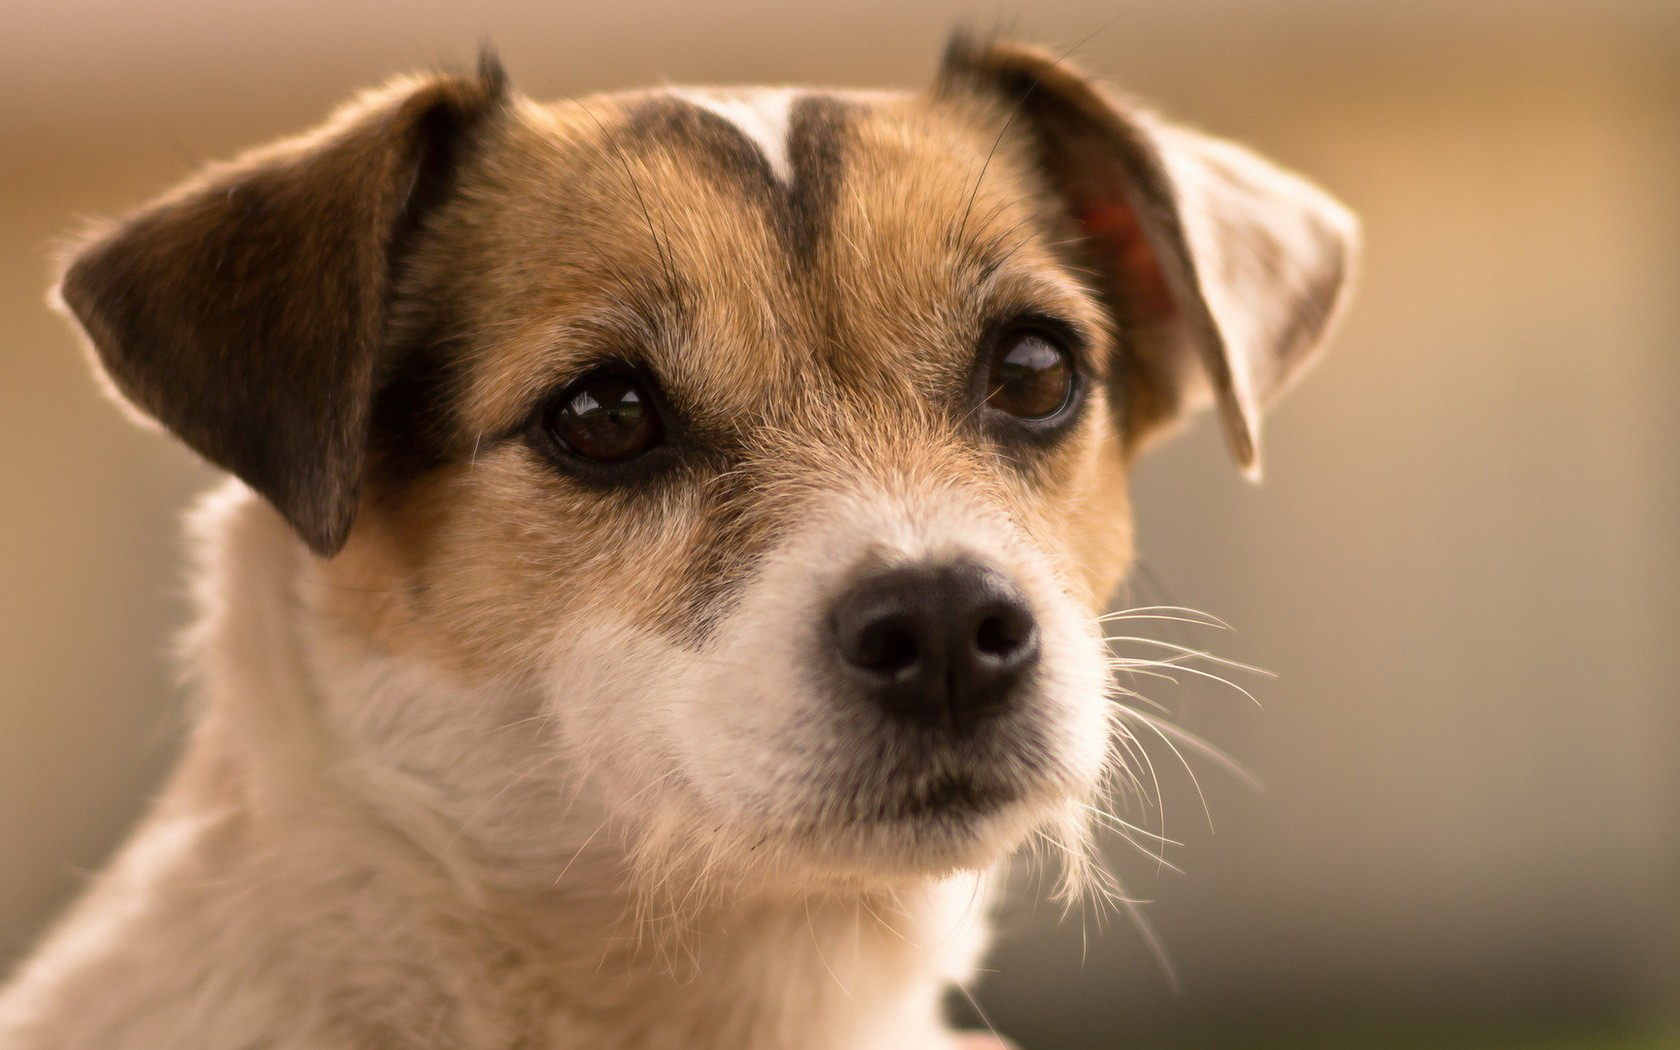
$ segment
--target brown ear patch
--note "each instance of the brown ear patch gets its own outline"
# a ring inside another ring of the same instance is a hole
[[[350,528],[361,484],[377,355],[383,340],[392,275],[409,235],[448,189],[448,178],[474,131],[506,96],[501,68],[487,56],[477,76],[440,76],[398,84],[359,102],[314,133],[252,154],[193,182],[89,241],[73,257],[60,285],[61,298],[83,327],[117,391],[211,462],[237,475],[267,498],[316,552],[327,556],[341,548]]]

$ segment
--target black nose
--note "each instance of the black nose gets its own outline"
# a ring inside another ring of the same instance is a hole
[[[965,729],[1008,706],[1039,657],[1039,640],[1035,621],[1020,591],[999,573],[969,563],[894,569],[863,580],[840,598],[832,613],[833,642],[845,670],[876,704],[894,716],[922,725]]]

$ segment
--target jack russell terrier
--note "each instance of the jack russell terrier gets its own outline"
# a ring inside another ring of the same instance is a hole
[[[182,761],[144,823],[0,997],[0,1045],[9,1050],[913,1050],[1002,1044],[947,1028],[941,998],[970,979],[985,941],[986,872],[1033,839],[1084,871],[1104,784],[1127,772],[1128,732],[1098,617],[1133,558],[1128,465],[1198,404],[1214,404],[1237,463],[1256,472],[1260,414],[1314,357],[1344,299],[1358,238],[1354,218],[1321,190],[1237,147],[1129,106],[1049,53],[1009,43],[958,37],[930,90],[664,89],[537,104],[512,91],[492,58],[474,74],[405,78],[357,98],[320,128],[217,167],[74,248],[58,291],[118,396],[234,477],[196,512],[198,621],[188,640],[199,705]]]

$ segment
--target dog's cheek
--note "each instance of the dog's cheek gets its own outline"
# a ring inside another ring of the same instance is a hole
[[[602,497],[554,482],[526,448],[508,446],[481,455],[474,463],[444,467],[370,503],[349,545],[326,569],[339,587],[334,609],[381,647],[421,654],[462,678],[545,673],[555,640],[600,623],[649,623],[668,599],[663,582],[684,567],[692,516],[680,500],[637,502]]]
[[[370,763],[419,775],[460,842],[496,859],[500,876],[546,883],[608,815],[644,826],[658,815],[684,813],[670,742],[680,731],[671,718],[681,684],[694,673],[695,656],[621,614],[611,601],[591,600],[623,566],[617,562],[567,568],[556,538],[538,529],[544,514],[533,510],[518,520],[513,507],[473,509],[458,481],[434,483],[428,500],[397,515],[388,506],[359,525],[355,541],[322,569],[307,598],[324,612],[322,638],[333,641],[336,733]],[[523,496],[520,487],[506,483],[504,497]],[[484,477],[473,495],[490,501]]]
[[[697,805],[715,821],[746,837],[755,854],[764,854],[759,839],[810,821],[812,813],[833,804],[832,794],[854,774],[867,744],[823,663],[827,602],[841,587],[856,547],[834,538],[839,511],[831,506],[821,509],[784,510],[792,519],[826,523],[789,534],[764,554],[699,647],[679,685],[662,700],[662,713],[677,766]]]
[[[808,670],[816,640],[810,601],[791,588],[760,588],[751,591],[705,651],[695,656],[682,687],[665,699],[662,713],[668,737],[684,776],[703,809],[740,827],[769,826],[797,820],[809,801],[804,797],[819,776],[820,755],[834,750],[833,701]]]
[[[1086,612],[1100,614],[1134,563],[1135,545],[1127,461],[1122,439],[1106,413],[1098,417],[1079,440],[1060,452],[1058,467],[1049,482],[1018,493],[1013,516],[1032,537],[1037,547],[1050,562],[1072,597]]]
[[[1082,583],[1086,607],[1093,612],[1101,612],[1134,564],[1135,537],[1130,499],[1124,474],[1118,464],[1104,467],[1069,510],[1065,525],[1067,560],[1061,568]]]

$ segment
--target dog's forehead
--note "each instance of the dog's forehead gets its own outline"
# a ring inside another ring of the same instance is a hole
[[[758,151],[773,178],[785,187],[792,183],[794,175],[790,144],[791,130],[796,104],[801,108],[801,122],[810,118],[812,98],[823,98],[807,90],[795,88],[675,88],[669,93],[674,100],[690,104],[724,121]],[[839,100],[828,96],[831,103]]]
[[[927,95],[772,88],[671,88],[528,106],[488,166],[492,183],[477,194],[486,283],[473,308],[501,310],[480,327],[503,335],[471,401],[511,411],[595,358],[634,348],[666,381],[694,392],[694,402],[726,415],[763,400],[766,388],[821,390],[864,382],[883,395],[927,387],[970,363],[974,338],[987,310],[1044,305],[1079,317],[1091,308],[1036,234],[1042,198],[1029,167],[1004,148],[993,157],[999,126]]]

